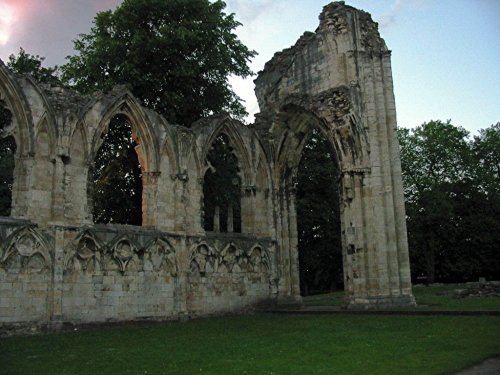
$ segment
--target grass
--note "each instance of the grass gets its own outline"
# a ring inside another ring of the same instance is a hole
[[[197,320],[184,323],[171,323],[122,327],[85,331],[76,331],[29,337],[13,337],[0,339],[0,373],[6,374],[259,374],[446,374],[474,364],[485,358],[500,355],[500,317],[386,316],[299,316],[259,314],[258,315]]]
[[[500,310],[500,298],[496,297],[487,297],[481,298],[475,297],[455,298],[450,294],[445,294],[456,289],[465,289],[465,284],[444,284],[446,285],[427,286],[418,286],[413,288],[413,292],[419,309],[425,309],[436,310],[440,309],[453,310]],[[336,292],[303,297],[303,301],[306,306],[341,306],[343,301],[344,291],[338,291]]]

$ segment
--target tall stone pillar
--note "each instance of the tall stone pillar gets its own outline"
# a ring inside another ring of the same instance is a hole
[[[143,172],[142,182],[143,184],[142,198],[142,202],[143,226],[152,226],[156,225],[157,221],[157,202],[158,182],[158,178],[161,172]]]

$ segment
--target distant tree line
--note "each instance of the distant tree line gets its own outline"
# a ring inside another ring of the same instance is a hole
[[[490,279],[500,279],[500,122],[480,131],[478,135],[471,137],[465,129],[455,126],[449,122],[431,121],[413,129],[399,128],[398,135],[401,146],[401,155],[403,174],[412,277],[414,282],[455,282],[475,280],[479,277]]]

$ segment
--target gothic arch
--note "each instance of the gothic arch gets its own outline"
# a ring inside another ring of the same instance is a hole
[[[246,146],[242,136],[242,133],[246,130],[242,124],[228,117],[225,117],[212,128],[204,143],[200,158],[205,163],[209,150],[213,143],[221,134],[225,134],[229,138],[230,144],[234,151],[237,158],[240,169],[243,185],[250,185],[252,178],[250,157]],[[205,171],[203,170],[202,177]]]
[[[107,97],[94,104],[94,107],[103,106],[97,127],[94,133],[90,152],[92,161],[102,142],[101,135],[106,132],[110,121],[115,115],[124,115],[130,122],[134,139],[138,144],[136,150],[142,167],[144,172],[154,172],[158,171],[159,157],[157,141],[153,127],[146,113],[140,104],[130,92],[127,91],[115,98]]]
[[[50,120],[50,116],[45,112],[42,116],[38,122],[35,127],[35,145],[34,150],[36,155],[38,144],[39,137],[41,133],[46,133],[48,137],[46,144],[48,148],[45,153],[47,155],[52,159],[56,158],[57,132],[53,124]]]
[[[18,155],[28,155],[33,152],[34,140],[34,127],[30,107],[22,90],[18,83],[13,77],[13,72],[12,74],[0,59],[0,98],[6,102],[8,108],[11,112],[13,117],[13,134],[17,145],[18,145],[16,153]]]

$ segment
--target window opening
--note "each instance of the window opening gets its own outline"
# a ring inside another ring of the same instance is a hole
[[[0,216],[8,216],[11,214],[12,202],[12,191],[14,179],[15,156],[16,148],[16,143],[14,137],[10,135],[7,135],[7,128],[12,124],[12,113],[7,108],[4,102],[0,99]]]
[[[229,142],[229,138],[224,133],[217,137],[209,151],[207,157],[209,168],[205,174],[204,178],[203,193],[204,200],[203,221],[203,226],[206,231],[222,232],[234,232],[241,233],[241,181],[239,175],[238,161]]]
[[[123,115],[116,115],[111,119],[107,133],[103,135],[103,142],[96,155],[93,170],[91,174],[93,188],[91,192],[93,204],[93,217],[95,223],[111,223],[137,225],[142,225],[142,171],[135,148],[137,144],[133,138],[131,126],[127,117]]]
[[[300,287],[302,295],[333,291],[343,287],[343,270],[341,245],[339,179],[339,169],[330,143],[319,130],[314,129],[304,147],[298,169],[296,202],[297,208],[297,221],[300,276]]]

